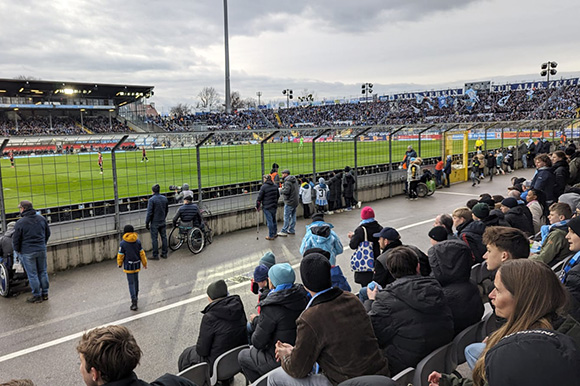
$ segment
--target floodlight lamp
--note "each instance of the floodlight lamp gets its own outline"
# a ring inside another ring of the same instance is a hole
[[[551,68],[556,68],[558,65],[558,63],[553,61],[550,63]]]
[[[551,69],[550,72],[551,75],[555,75],[557,74],[557,70],[555,69]]]
[[[540,72],[540,75],[543,77],[547,75],[547,71],[545,70],[544,70]]]
[[[373,84],[372,83],[368,83],[368,87],[371,88],[373,87]]]
[[[547,69],[548,65],[548,63],[546,62],[544,63],[542,63],[541,68],[543,70]]]
[[[282,92],[283,95],[286,95],[286,92],[288,91],[284,90]]]
[[[290,92],[289,99],[293,99],[293,96]]]
[[[293,90],[290,89],[289,92],[290,96],[291,95],[293,94]]]
[[[68,95],[72,95],[73,93],[73,89],[67,88],[65,88],[64,91],[65,94]]]
[[[364,90],[366,88],[366,84],[363,84],[361,88]]]

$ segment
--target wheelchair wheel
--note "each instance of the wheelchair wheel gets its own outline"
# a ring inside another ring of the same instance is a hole
[[[418,197],[420,197],[422,198],[427,196],[429,190],[426,184],[421,182],[417,184],[417,191]]]
[[[206,241],[208,245],[212,243],[213,239],[213,229],[212,231],[206,223],[205,228],[205,232],[204,237],[205,235],[205,241]]]
[[[169,238],[169,248],[173,251],[175,251],[179,249],[183,244],[185,239],[184,235],[180,234],[180,230],[179,227],[174,227],[170,233]]]
[[[194,227],[188,234],[187,241],[188,247],[192,253],[197,254],[201,252],[204,246],[204,235],[200,228]]]
[[[0,267],[0,296],[4,297],[8,297],[10,292],[10,281],[9,272],[5,264],[1,262]]]

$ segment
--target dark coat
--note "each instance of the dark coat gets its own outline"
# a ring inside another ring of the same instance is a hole
[[[13,251],[14,253],[12,237],[14,233],[14,227],[9,226],[4,235],[0,237],[0,255],[7,263],[8,268],[12,270],[13,260]]]
[[[356,182],[356,180],[352,172],[346,172],[343,178],[342,182],[343,192],[343,196],[346,197],[350,198],[354,197],[354,189]]]
[[[534,231],[533,224],[525,214],[522,205],[517,206],[509,209],[507,213],[505,213],[505,219],[511,227],[519,229],[524,232],[528,236],[533,235]]]
[[[564,284],[565,288],[567,289],[570,296],[570,307],[569,312],[575,319],[580,320],[580,263],[576,261],[576,263],[568,272]]]
[[[486,248],[482,240],[482,236],[485,230],[486,225],[481,221],[475,221],[471,220],[466,223],[464,223],[457,227],[458,234],[458,238],[467,244],[472,252],[473,264],[479,263],[483,262],[483,256],[486,252]]]
[[[129,377],[116,381],[103,384],[106,386],[172,386],[195,386],[195,383],[185,378],[174,375],[168,374],[167,373],[157,379],[151,383],[146,382],[137,378],[136,374],[133,372]]]
[[[552,170],[555,176],[556,184],[554,191],[555,200],[556,199],[565,192],[565,189],[570,177],[570,173],[569,166],[568,162],[566,160],[562,160],[557,162],[552,166]]]
[[[404,244],[399,240],[395,240],[389,242],[389,243],[379,256],[375,260],[375,269],[374,273],[373,280],[384,288],[386,285],[391,283],[395,281],[395,279],[388,270],[386,264],[388,253],[393,249]]]
[[[51,232],[47,221],[42,215],[37,215],[34,209],[30,209],[22,212],[21,217],[15,224],[14,231],[12,238],[13,249],[15,252],[24,254],[36,252],[46,251],[46,245],[51,234]]]
[[[541,190],[545,193],[546,197],[546,201],[551,202],[556,200],[554,193],[554,189],[556,185],[556,179],[554,174],[551,168],[543,167],[539,169],[535,175],[532,180],[531,188]]]
[[[256,203],[256,208],[264,207],[263,209],[271,211],[277,210],[280,193],[278,187],[271,181],[266,181],[261,187],[259,191]]]
[[[179,219],[183,223],[187,223],[192,222],[194,227],[198,227],[201,226],[202,220],[201,215],[199,209],[197,205],[193,203],[188,203],[190,204],[185,204],[180,207],[177,211],[173,219],[173,225],[176,226]]]
[[[314,363],[318,363],[323,373],[333,385],[358,376],[367,375],[390,375],[387,361],[381,353],[369,318],[360,300],[353,294],[344,292],[336,287],[314,298],[308,309],[303,312],[297,319],[297,333],[296,344],[290,355],[285,359],[281,361],[282,367],[289,376],[296,378],[304,378],[311,372]]]
[[[443,170],[445,174],[449,174],[451,173],[451,169],[452,161],[451,159],[447,159],[446,162],[445,166]]]
[[[146,219],[146,225],[153,223],[158,224],[165,223],[168,210],[168,201],[166,197],[156,192],[148,201]]]
[[[484,308],[477,285],[470,281],[470,275],[472,263],[470,249],[465,243],[459,240],[448,240],[435,244],[428,252],[429,260],[433,275],[442,287],[447,303],[451,310],[453,316],[455,335],[470,326],[478,322],[481,318],[484,312]]]
[[[330,178],[328,182],[328,186],[330,190],[328,199],[332,202],[333,201],[337,201],[341,199],[342,195],[342,180],[341,175],[337,174]]]
[[[377,238],[372,235],[378,233],[382,230],[382,226],[376,221],[375,221],[358,226],[355,230],[354,234],[349,242],[349,247],[354,250],[356,250],[361,242],[365,240],[363,227],[367,230],[367,240],[373,242],[373,252],[375,260],[375,268],[377,264],[376,260],[381,253],[380,246]],[[365,286],[371,281],[373,280],[373,272],[355,272],[354,274],[355,282]]]
[[[486,227],[493,226],[510,226],[508,222],[506,220],[505,222],[505,217],[503,213],[500,209],[495,209],[489,212],[491,213],[486,218],[481,220],[485,225]]]
[[[415,275],[398,279],[377,294],[375,301],[370,300],[365,302],[379,344],[388,360],[391,373],[395,374],[409,367],[415,367],[421,359],[437,348],[449,343],[453,339],[454,333],[452,313],[446,302],[442,288],[434,278]]]
[[[284,178],[284,179],[281,191],[280,192],[284,200],[284,204],[294,208],[298,207],[299,203],[299,185],[295,176],[289,175]]]
[[[224,298],[216,300],[206,306],[202,312],[204,315],[201,322],[198,340],[196,346],[197,353],[208,361],[211,367],[218,356],[231,349],[241,345],[247,344],[248,340],[247,333],[247,321],[242,301],[238,295],[231,295]]]

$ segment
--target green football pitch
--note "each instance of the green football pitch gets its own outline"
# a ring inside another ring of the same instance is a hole
[[[3,159],[1,165],[4,200],[6,212],[17,211],[18,201],[25,199],[32,201],[36,208],[42,208],[114,199],[114,183],[111,153],[103,153],[104,169],[101,175],[96,154],[81,153],[72,155],[56,155],[16,157],[14,169],[7,158]],[[147,150],[148,161],[142,162],[142,151],[116,152],[116,173],[119,198],[149,195],[152,184],[159,183],[163,192],[169,191],[169,185],[181,185],[188,182],[192,189],[198,188],[197,161],[195,147]],[[212,146],[202,147],[200,152],[201,182],[203,189],[213,186],[232,184],[248,185],[248,181],[261,180],[261,149],[259,145],[235,145],[231,146]],[[313,170],[312,143],[307,142],[301,147],[296,143],[269,143],[264,146],[264,170],[268,173],[273,162],[279,163],[281,170],[289,169],[292,174],[311,174]],[[352,142],[316,142],[316,173],[343,168],[347,165],[354,167],[354,147]],[[358,142],[357,151],[358,167],[389,163],[389,147],[387,141]],[[392,162],[401,162],[408,145],[418,149],[418,141],[392,141]],[[421,144],[421,155],[424,158],[441,156],[441,142],[424,140]],[[462,141],[453,141],[453,154],[459,154],[462,150]],[[488,148],[500,147],[501,140],[487,140]],[[505,139],[504,146],[515,144],[515,139]],[[470,140],[469,147],[471,152],[474,148],[474,141]]]

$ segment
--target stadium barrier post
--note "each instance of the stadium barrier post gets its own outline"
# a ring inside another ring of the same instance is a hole
[[[6,220],[6,216],[4,196],[4,192],[2,174],[1,167],[0,170],[0,202],[1,208],[0,206],[1,211],[0,216],[1,214],[1,220],[2,232],[5,232],[7,228]],[[0,154],[3,158],[3,152],[7,145],[9,141],[10,140],[6,138],[6,140],[5,138],[0,146]]]
[[[355,193],[357,202],[358,202],[358,145],[358,141],[359,137],[369,131],[372,127],[373,126],[371,126],[358,132],[354,137],[354,166],[355,182],[355,186],[356,192],[352,192]]]
[[[314,137],[313,136],[312,143],[312,152],[313,172],[313,181],[317,181],[316,174],[316,140],[320,138],[322,136],[332,130],[330,129],[322,129],[322,131]]]
[[[389,163],[388,178],[389,194],[389,198],[393,197],[392,196],[392,135],[400,131],[407,126],[403,125],[397,129],[393,131],[388,134],[389,138]]]
[[[118,180],[116,162],[116,151],[128,137],[128,135],[124,135],[116,144],[111,151],[111,164],[113,177],[113,181],[115,213],[115,230],[117,231],[119,240],[121,239],[120,214],[119,196],[118,189]]]
[[[197,168],[198,190],[198,205],[200,205],[201,206],[203,198],[202,188],[201,165],[201,160],[200,156],[201,146],[207,141],[214,135],[214,133],[210,133],[205,137],[198,143],[196,145],[196,156]]]
[[[264,138],[260,143],[261,159],[261,164],[262,176],[266,175],[265,164],[265,143],[275,136],[280,131],[276,130],[271,133]]]

